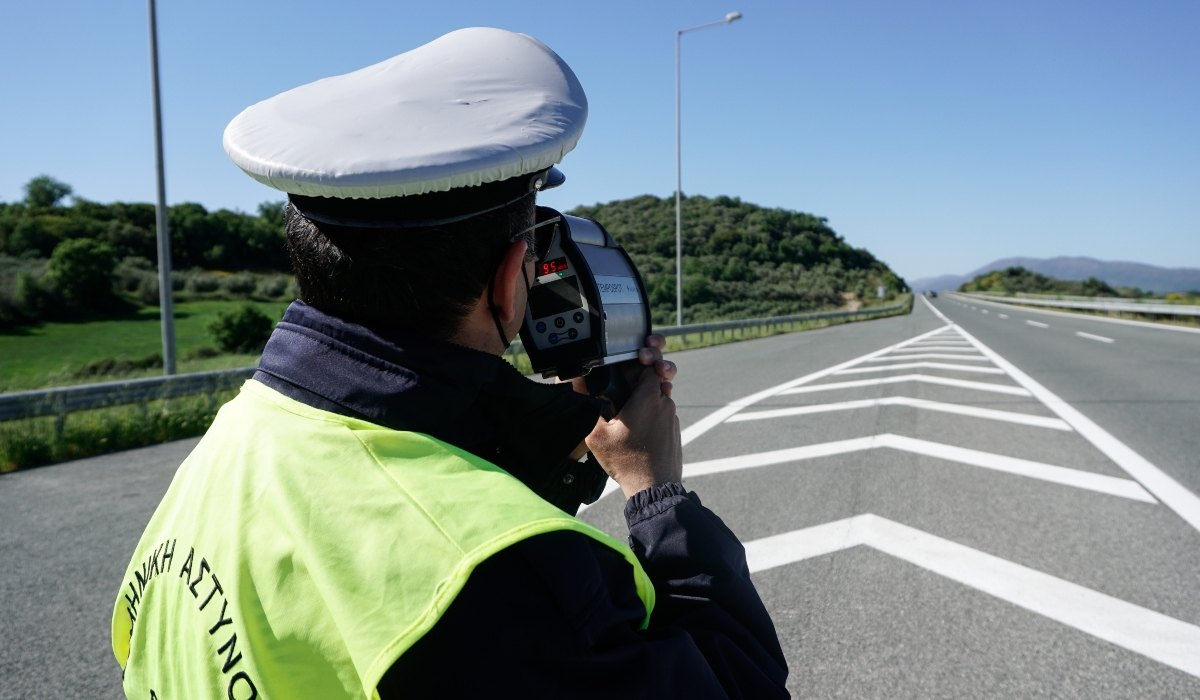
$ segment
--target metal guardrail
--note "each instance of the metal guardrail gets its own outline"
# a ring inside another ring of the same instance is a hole
[[[212,392],[235,387],[254,374],[255,367],[242,368],[160,377],[155,377],[0,394],[0,422],[50,415],[64,415],[71,412]]]
[[[71,412],[151,401],[212,392],[234,388],[254,374],[256,367],[241,368],[161,377],[155,377],[0,394],[0,422],[51,415],[62,417]],[[813,320],[862,317],[901,311],[911,303],[911,298],[897,305],[852,311],[826,312],[696,324],[654,329],[665,336],[675,336],[769,326]],[[524,351],[518,339],[510,347],[506,354]]]
[[[1191,305],[1161,304],[1121,301],[1080,301],[1037,299],[1025,297],[1016,298],[1010,297],[1001,297],[984,294],[958,292],[957,295],[968,298],[1017,305],[1040,306],[1099,311],[1109,311],[1155,315],[1200,316],[1200,305]]]

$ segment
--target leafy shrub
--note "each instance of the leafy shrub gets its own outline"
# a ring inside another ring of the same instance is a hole
[[[242,296],[250,294],[254,292],[257,285],[255,277],[252,273],[242,272],[232,275],[226,276],[221,282],[221,287],[230,294]]]
[[[21,270],[18,274],[14,296],[15,305],[27,319],[33,320],[42,318],[46,312],[53,304],[53,294],[42,287],[40,282],[29,270]]]
[[[139,282],[135,294],[137,301],[146,306],[158,306],[160,302],[160,288],[157,276],[148,276],[142,278]]]
[[[222,351],[232,353],[255,353],[261,351],[270,335],[274,325],[271,319],[251,304],[245,302],[232,310],[219,312],[216,319],[207,328]]]
[[[96,309],[108,306],[113,299],[114,273],[116,262],[112,247],[90,239],[72,239],[58,244],[50,257],[47,274],[66,301],[83,308]]]
[[[287,278],[283,276],[271,276],[263,279],[257,286],[256,294],[265,298],[276,298],[281,296],[288,290],[289,282]]]
[[[195,293],[207,293],[217,291],[221,286],[221,281],[219,276],[198,271],[191,271],[186,278],[186,290]]]

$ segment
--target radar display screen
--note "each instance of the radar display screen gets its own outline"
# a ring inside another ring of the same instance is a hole
[[[568,278],[535,285],[529,291],[529,304],[532,318],[541,318],[578,309],[583,306],[581,295],[574,279]]]

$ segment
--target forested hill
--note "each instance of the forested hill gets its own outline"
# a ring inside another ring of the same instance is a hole
[[[761,207],[735,198],[694,196],[683,199],[684,283],[685,322],[789,314],[843,304],[843,293],[853,293],[860,299],[874,299],[878,286],[886,286],[890,297],[905,289],[905,282],[867,250],[852,247],[826,225],[826,219],[809,214]],[[675,304],[675,199],[644,196],[576,208],[566,213],[598,220],[631,255],[645,278],[657,324],[673,324]]]
[[[844,305],[850,293],[863,301],[875,299],[878,286],[885,286],[891,299],[906,283],[867,251],[850,246],[817,216],[780,209],[763,208],[734,198],[694,196],[683,200],[685,322],[789,314]],[[124,304],[157,304],[155,209],[150,203],[96,203],[73,195],[71,186],[43,175],[28,182],[24,201],[0,204],[0,326],[98,314]],[[290,293],[281,273],[291,271],[283,234],[283,202],[268,202],[252,214],[222,209],[213,212],[196,203],[173,204],[168,210],[176,293],[198,294],[255,295],[276,300]],[[674,199],[646,196],[583,207],[568,212],[600,221],[632,255],[648,285],[656,324],[673,324],[675,305]]]

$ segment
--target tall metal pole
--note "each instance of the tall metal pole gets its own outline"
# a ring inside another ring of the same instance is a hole
[[[176,374],[176,354],[173,315],[173,294],[171,278],[171,248],[168,227],[165,185],[158,59],[156,9],[155,0],[148,0],[150,48],[157,186],[156,222],[159,276],[160,312],[161,321],[163,366],[165,375]]]
[[[677,326],[683,326],[682,275],[681,191],[681,37],[684,31],[676,31],[676,38],[676,141],[676,190],[675,194],[676,206],[676,272],[677,308]]]
[[[722,20],[676,31],[676,92],[676,189],[675,193],[676,205],[676,276],[677,306],[677,325],[683,326],[682,262],[681,187],[681,38],[683,33],[724,24],[729,24],[743,16],[740,12],[731,12]]]

